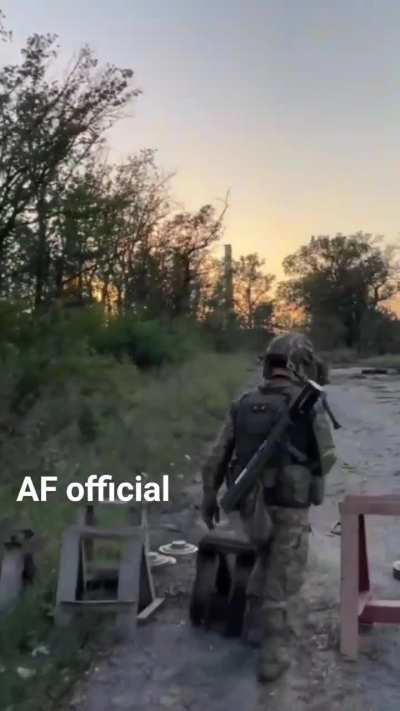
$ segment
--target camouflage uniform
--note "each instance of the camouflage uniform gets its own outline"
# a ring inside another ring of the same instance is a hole
[[[278,454],[276,460],[269,463],[258,484],[240,505],[240,515],[245,532],[257,549],[256,563],[250,579],[247,592],[250,617],[253,609],[259,613],[258,618],[261,623],[263,643],[261,653],[260,678],[265,681],[277,678],[289,665],[288,644],[294,629],[291,620],[295,619],[295,608],[298,594],[303,582],[307,560],[309,528],[308,515],[312,477],[310,464],[318,457],[311,417],[290,433],[289,446],[293,447],[295,454]],[[242,430],[246,428],[246,412],[256,411],[268,403],[275,392],[287,392],[291,398],[301,390],[301,383],[295,379],[294,372],[299,373],[299,364],[292,361],[288,369],[273,372],[268,363],[264,367],[266,382],[234,403],[218,438],[212,453],[203,467],[203,515],[208,525],[212,525],[212,515],[207,517],[207,502],[209,502],[208,514],[212,513],[212,502],[216,500],[216,494],[224,479],[234,481],[251,456],[250,451],[240,456]],[[281,465],[282,457],[286,459],[286,468]],[[305,458],[300,462],[297,458],[304,454]]]

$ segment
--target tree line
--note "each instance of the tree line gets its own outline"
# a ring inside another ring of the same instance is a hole
[[[84,46],[62,76],[57,72],[58,46],[56,36],[35,34],[27,39],[19,63],[4,65],[0,70],[0,300],[23,303],[25,311],[33,315],[46,313],[56,305],[83,306],[99,302],[107,315],[130,314],[140,319],[189,319],[217,332],[271,331],[289,326],[306,327],[322,347],[375,348],[383,339],[395,349],[400,338],[397,318],[387,305],[399,290],[397,251],[366,233],[315,237],[283,261],[285,280],[275,286],[275,277],[265,270],[265,261],[257,254],[242,255],[228,266],[214,255],[224,235],[224,218],[229,205],[229,194],[218,209],[212,204],[202,205],[190,212],[177,205],[171,193],[171,177],[158,166],[154,149],[144,149],[116,164],[106,158],[106,134],[141,93],[131,69],[101,64],[90,49]],[[0,16],[0,40],[9,41],[9,35]]]

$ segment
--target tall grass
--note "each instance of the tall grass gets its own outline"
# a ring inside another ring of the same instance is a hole
[[[85,480],[90,473],[111,473],[115,480],[132,480],[136,473],[145,472],[155,481],[163,472],[170,475],[172,498],[184,478],[195,473],[204,443],[214,435],[232,397],[245,380],[249,360],[246,354],[221,355],[209,352],[201,352],[174,363],[170,360],[152,370],[141,369],[126,355],[118,360],[108,354],[88,353],[87,345],[78,344],[75,337],[75,349],[65,344],[44,361],[45,378],[36,366],[41,353],[32,346],[30,356],[34,360],[9,362],[9,355],[3,357],[3,369],[0,375],[0,444],[2,452],[0,499],[0,519],[11,515],[18,526],[29,526],[45,538],[45,545],[38,555],[39,570],[37,583],[22,599],[16,610],[1,622],[0,643],[0,709],[11,708],[15,711],[49,710],[71,682],[77,670],[87,663],[92,635],[86,631],[69,630],[66,636],[54,633],[51,616],[54,601],[60,539],[64,527],[76,517],[76,507],[65,499],[65,488],[68,481]],[[15,502],[22,478],[29,473],[37,483],[43,474],[59,476],[58,491],[45,503]],[[35,676],[28,680],[22,680],[17,671],[20,666],[35,670]],[[49,646],[50,655],[32,657],[33,650],[44,643]]]

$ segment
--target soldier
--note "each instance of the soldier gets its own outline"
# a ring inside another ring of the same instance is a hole
[[[276,680],[290,665],[291,614],[303,581],[307,558],[309,529],[308,512],[310,503],[317,504],[323,502],[324,478],[332,467],[336,459],[330,424],[322,405],[317,405],[311,415],[289,429],[285,446],[279,449],[260,476],[258,484],[240,504],[240,515],[245,532],[257,551],[256,563],[247,588],[247,606],[244,627],[250,637],[255,623],[261,628],[261,650],[259,672],[259,681],[266,682]],[[288,403],[299,393],[306,378],[315,379],[318,366],[311,342],[301,334],[287,334],[273,339],[268,348],[264,360],[262,385],[246,393],[233,405],[215,446],[202,471],[203,483],[202,516],[208,527],[212,529],[218,516],[217,493],[224,480],[228,485],[233,482],[266,437],[283,403]]]

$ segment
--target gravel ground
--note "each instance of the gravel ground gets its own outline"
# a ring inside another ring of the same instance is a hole
[[[293,664],[287,675],[276,683],[261,688],[255,678],[256,652],[239,642],[225,639],[213,633],[193,629],[188,621],[188,601],[194,573],[194,557],[189,557],[166,569],[156,569],[154,576],[158,593],[167,597],[164,605],[146,625],[138,628],[135,641],[104,650],[86,676],[76,688],[66,708],[82,711],[160,711],[164,709],[199,711],[221,711],[227,709],[250,711],[293,709],[298,711],[396,711],[400,708],[399,657],[400,636],[396,627],[375,627],[360,637],[361,654],[357,663],[343,661],[338,652],[338,614],[340,537],[329,533],[338,518],[338,503],[346,493],[400,493],[400,379],[399,375],[359,377],[360,369],[334,370],[328,391],[331,405],[343,427],[336,433],[339,461],[329,479],[327,496],[323,506],[312,509],[312,529],[307,579],[298,612],[298,639],[293,648]],[[400,557],[399,523],[398,519],[368,518],[368,538],[373,584],[379,593],[387,597],[397,597],[400,591],[400,582],[394,580],[391,571],[392,561]],[[195,506],[200,496],[200,483],[195,478],[175,503],[175,509],[158,514],[152,522],[151,541],[153,549],[161,543],[182,537],[195,542],[205,533]]]

